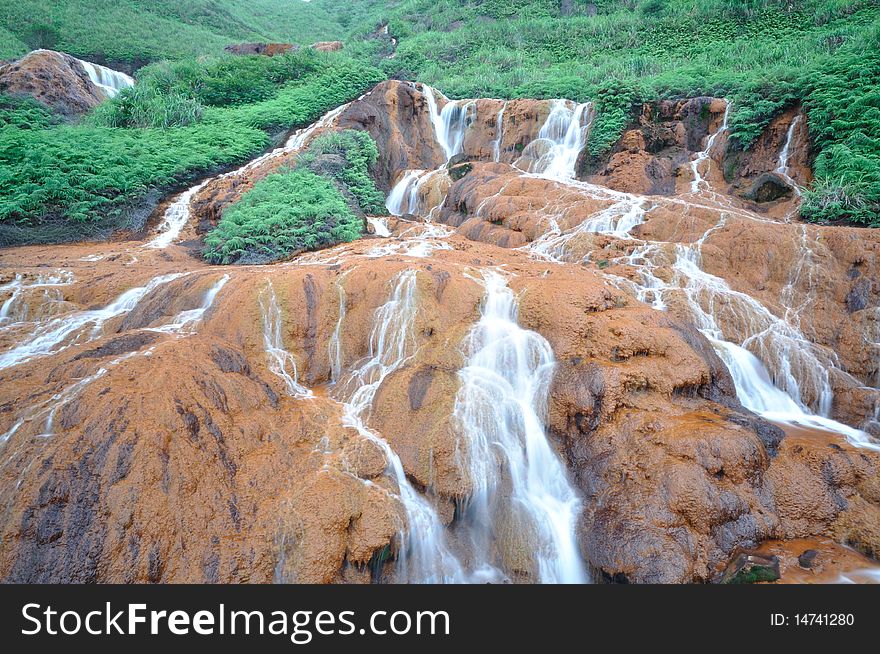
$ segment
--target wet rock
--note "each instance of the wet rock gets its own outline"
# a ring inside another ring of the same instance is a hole
[[[726,568],[721,580],[725,584],[746,584],[775,581],[780,578],[780,565],[778,557],[772,555],[767,556],[746,552],[740,552],[733,559]]]
[[[846,298],[846,306],[850,313],[862,310],[868,307],[872,296],[873,286],[871,279],[863,277],[856,280],[852,285],[851,289]]]
[[[760,203],[764,203],[790,197],[792,193],[791,187],[784,178],[774,173],[764,173],[757,178],[752,184],[750,188],[743,194],[745,198]]]
[[[111,340],[101,346],[84,351],[76,355],[73,360],[78,360],[86,358],[99,358],[117,356],[128,353],[139,351],[158,340],[159,336],[156,332],[136,332],[138,333],[126,334]]]
[[[816,560],[819,555],[819,551],[812,549],[806,550],[798,556],[798,563],[802,568],[809,569],[814,567]]]
[[[66,117],[71,118],[84,114],[105,100],[107,96],[101,88],[92,83],[82,66],[76,59],[64,53],[47,50],[35,50],[16,62],[0,67],[0,91],[14,95],[21,95],[31,97]]]

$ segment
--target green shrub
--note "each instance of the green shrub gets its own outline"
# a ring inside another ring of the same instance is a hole
[[[270,175],[260,181],[237,202],[226,209],[219,224],[205,239],[205,258],[214,263],[253,263],[274,261],[298,253],[356,239],[362,233],[363,221],[356,216],[332,182],[303,168]]]
[[[353,196],[361,212],[373,215],[383,215],[387,213],[384,195],[376,186],[369,173],[369,167],[378,159],[378,151],[375,143],[368,133],[352,130],[345,130],[341,132],[326,132],[313,141],[306,152],[299,156],[296,166],[309,168],[317,174],[325,174],[343,186],[345,190]],[[336,155],[338,162],[328,161],[325,155]]]

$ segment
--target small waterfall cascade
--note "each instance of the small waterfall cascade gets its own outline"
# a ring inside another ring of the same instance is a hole
[[[696,325],[712,344],[730,371],[739,399],[745,407],[776,423],[789,424],[841,434],[853,445],[879,450],[866,433],[829,418],[833,396],[829,377],[836,363],[811,344],[795,325],[776,316],[754,298],[731,289],[726,281],[703,270],[701,248],[711,233],[724,225],[723,219],[693,244],[676,244],[673,268],[676,277],[666,285],[650,273],[650,265],[646,266],[644,292],[654,297],[656,308],[665,308],[664,293],[683,293],[690,314]],[[644,262],[662,250],[645,249],[637,255]],[[764,361],[771,362],[774,373],[771,378]]]
[[[542,147],[546,149],[533,165],[531,172],[549,178],[563,180],[571,180],[575,178],[577,160],[586,143],[589,131],[594,115],[592,104],[588,102],[577,104],[567,100],[558,99],[553,101],[550,113],[539,131],[538,138],[527,146],[526,152]]]
[[[427,85],[423,85],[424,94],[428,104],[430,119],[433,126],[436,140],[444,152],[447,162],[454,156],[462,151],[465,135],[468,127],[472,124],[476,114],[476,102],[472,100],[448,100],[439,112],[436,96],[439,92]]]
[[[384,238],[391,236],[391,233],[384,219],[378,216],[367,216],[366,219],[373,229],[375,235]]]
[[[91,81],[103,91],[110,98],[114,98],[122,89],[133,87],[135,83],[134,79],[126,74],[101,65],[79,59],[76,59],[86,73]]]
[[[789,162],[791,146],[797,129],[802,119],[802,115],[798,114],[793,119],[788,129],[785,142],[780,154],[778,165],[774,172],[783,177],[792,189],[796,196],[801,196],[801,190],[797,183],[790,175]]]
[[[213,304],[218,294],[228,281],[230,276],[226,273],[216,281],[204,294],[200,305],[192,309],[182,311],[173,318],[172,322],[155,328],[147,328],[153,331],[157,331],[172,334],[187,334],[192,333],[195,326],[203,317],[205,313]]]
[[[136,307],[140,300],[155,289],[181,276],[184,273],[172,273],[153,278],[145,286],[132,288],[124,292],[112,302],[103,308],[79,311],[53,319],[42,325],[37,326],[31,339],[0,354],[0,370],[29,360],[58,352],[77,342],[89,341],[101,335],[103,325],[109,320],[129,312]]]
[[[343,273],[336,281],[335,286],[337,290],[338,300],[339,305],[337,322],[336,322],[332,336],[328,342],[328,359],[330,363],[331,373],[331,383],[334,384],[338,382],[341,377],[342,373],[343,350],[342,349],[342,329],[346,314],[346,308],[347,298],[343,282],[347,273]]]
[[[273,285],[270,279],[264,292],[259,298],[263,328],[264,345],[269,362],[269,370],[284,382],[288,395],[297,398],[307,398],[313,396],[311,391],[298,382],[298,371],[295,357],[285,348],[282,333],[282,327],[283,323],[281,311]]]
[[[631,239],[629,232],[636,226],[643,223],[646,210],[646,199],[625,197],[585,219],[573,229],[563,232],[554,220],[549,230],[526,247],[529,252],[541,258],[558,263],[564,261],[573,262],[572,257],[568,254],[570,242],[584,234],[608,234],[623,239]]]
[[[433,505],[414,488],[407,478],[401,460],[385,439],[367,426],[375,395],[385,379],[408,360],[417,346],[414,330],[418,307],[416,270],[405,270],[397,276],[389,300],[375,312],[370,339],[369,355],[366,360],[339,384],[343,407],[343,423],[374,443],[383,451],[388,466],[386,472],[397,483],[400,500],[405,512],[407,525],[400,533],[401,544],[398,563],[398,583],[456,583],[466,581],[462,566],[447,544],[445,529]]]
[[[721,126],[707,139],[705,148],[697,154],[690,164],[692,172],[693,178],[691,182],[691,192],[694,193],[709,189],[709,185],[701,172],[700,168],[703,163],[709,161],[716,141],[719,136],[727,131],[728,127],[728,122],[731,103],[727,100]]]
[[[576,543],[575,523],[580,507],[579,498],[568,481],[564,465],[547,440],[543,422],[555,360],[549,343],[537,333],[523,329],[517,322],[517,300],[502,274],[487,269],[482,275],[485,294],[481,317],[466,339],[467,363],[459,374],[462,383],[456,397],[454,414],[464,459],[463,464],[473,485],[472,493],[464,509],[464,519],[474,542],[475,559],[484,570],[497,564],[492,560],[492,542],[504,541],[532,559],[533,575],[542,583],[582,583],[588,580]]]
[[[0,330],[7,326],[26,320],[29,313],[29,309],[26,296],[31,292],[40,289],[43,293],[46,301],[62,301],[63,297],[59,289],[73,283],[73,274],[69,271],[62,270],[48,275],[39,275],[30,281],[22,275],[17,273],[12,280],[0,286],[0,296],[9,292],[9,296],[0,305]]]
[[[420,178],[424,177],[426,171],[413,169],[405,172],[391,190],[386,200],[386,207],[391,215],[400,216],[406,213],[413,213],[417,208],[417,202],[418,182]]]
[[[207,184],[208,179],[190,188],[182,193],[168,206],[163,215],[163,219],[157,229],[157,235],[143,246],[154,249],[164,249],[177,240],[190,218],[190,204],[193,197]]]
[[[507,101],[504,101],[496,116],[495,127],[495,138],[493,142],[493,162],[500,162],[501,152],[501,148],[503,137],[503,121],[504,113],[507,107]]]

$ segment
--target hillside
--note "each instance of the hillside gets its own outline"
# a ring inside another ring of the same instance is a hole
[[[310,43],[335,37],[342,29],[332,17],[315,4],[298,0],[153,0],[67,0],[60,2],[45,0],[21,0],[0,2],[0,59],[18,57],[35,48],[44,48],[60,50],[88,60],[126,69],[162,59],[173,59],[200,54],[219,53],[227,44],[244,41],[264,41]]]

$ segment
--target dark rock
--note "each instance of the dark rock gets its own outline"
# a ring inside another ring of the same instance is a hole
[[[152,332],[137,332],[124,335],[113,339],[99,347],[84,351],[75,356],[73,360],[80,360],[86,358],[100,358],[112,356],[117,356],[131,352],[139,351],[159,338],[159,334]]]
[[[808,549],[798,556],[798,563],[800,567],[807,569],[812,568],[819,554],[818,550]]]
[[[792,190],[784,178],[774,173],[764,173],[755,180],[749,189],[745,192],[744,197],[755,202],[762,203],[770,202],[791,196]]]
[[[850,313],[862,310],[868,308],[873,287],[871,279],[866,277],[862,277],[857,279],[852,285],[851,289],[846,298],[846,304],[847,308]]]

